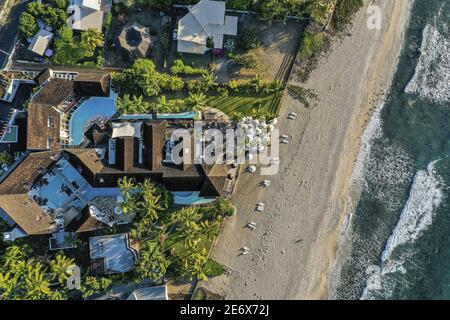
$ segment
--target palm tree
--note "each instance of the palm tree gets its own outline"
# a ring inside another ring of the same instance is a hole
[[[5,269],[15,274],[20,274],[27,270],[27,257],[30,252],[30,248],[25,245],[19,246],[13,245],[9,247],[5,251],[3,258],[3,265]]]
[[[0,273],[0,288],[2,292],[0,296],[3,299],[8,299],[12,298],[13,294],[13,293],[17,287],[18,277],[19,279],[20,274],[16,274],[12,275],[9,271],[5,273]]]
[[[64,284],[69,277],[70,276],[68,272],[70,267],[74,266],[74,260],[75,259],[66,257],[62,252],[61,252],[57,254],[55,259],[51,261],[51,270],[53,275],[53,279],[58,279],[58,280],[60,284]]]
[[[232,117],[232,119],[236,121],[240,121],[244,116],[241,112],[233,112]]]
[[[157,100],[156,103],[157,111],[163,113],[171,112],[173,104],[172,101],[168,100],[167,100],[165,95],[161,95]]]
[[[139,206],[138,205],[136,194],[136,186],[133,178],[129,179],[131,178],[124,177],[124,178],[120,180],[118,184],[121,192],[124,199],[124,201],[121,206],[124,213],[125,214],[129,214],[137,212]]]
[[[138,263],[135,268],[135,270],[138,274],[141,279],[149,278],[154,280],[158,280],[166,274],[168,266],[170,265],[170,262],[165,256],[160,245],[154,241],[146,241],[143,247],[140,251],[140,258]]]
[[[125,199],[132,197],[132,196],[137,188],[133,178],[129,178],[125,176],[123,179],[119,180],[118,185],[122,194]]]
[[[82,35],[82,43],[88,53],[87,55],[88,57],[92,56],[96,48],[105,46],[104,45],[104,41],[102,32],[101,32],[96,29],[90,28],[83,32]]]
[[[118,97],[117,102],[117,108],[120,113],[125,114],[131,114],[135,113],[135,111],[134,102],[130,99],[130,95],[129,94],[125,94],[121,97]]]
[[[185,224],[181,230],[181,235],[183,236],[184,240],[184,244],[186,248],[190,249],[194,249],[194,250],[198,248],[198,246],[202,239],[201,237],[201,233],[202,229],[201,228],[197,223],[193,221],[190,221]]]
[[[0,153],[0,165],[6,164],[9,165],[11,160],[11,156],[5,151],[1,152]]]
[[[186,100],[186,101],[190,106],[192,110],[198,113],[198,112],[202,112],[206,107],[206,95],[202,93],[193,93],[191,92]]]
[[[201,231],[201,232],[208,240],[212,240],[219,232],[220,224],[222,220],[220,216],[217,217],[217,218],[211,221],[207,220],[200,223]]]
[[[260,93],[259,92],[264,83],[263,76],[260,74],[256,74],[254,78],[252,78],[249,82],[249,86],[253,88],[256,93]]]
[[[33,265],[28,265],[28,273],[25,280],[25,286],[27,291],[26,293],[26,297],[33,300],[42,299],[52,294],[49,281],[46,279],[45,270],[40,262]]]
[[[263,109],[262,104],[258,104],[258,106],[254,109],[253,109],[252,113],[252,117],[255,119],[266,119],[269,115],[269,113],[265,110]]]
[[[201,215],[199,213],[197,208],[192,206],[190,207],[186,207],[173,213],[171,217],[171,223],[177,223],[183,226],[187,225],[189,222],[194,221],[194,222],[198,220],[199,219]]]
[[[215,86],[216,86],[216,81],[215,83],[216,78],[214,74],[211,72],[206,72],[202,74],[202,76],[203,82],[207,88],[207,90]]]
[[[207,252],[204,247],[201,251],[197,251],[190,254],[183,258],[182,259],[182,274],[186,277],[192,280],[193,277],[197,277],[197,279],[202,280],[206,280],[207,278],[205,271],[205,266],[207,259]]]

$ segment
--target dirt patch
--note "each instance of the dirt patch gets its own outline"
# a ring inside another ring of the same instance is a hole
[[[240,17],[240,30],[250,29],[255,28],[260,33],[261,47],[249,51],[256,54],[260,61],[260,65],[258,69],[253,71],[247,70],[243,70],[243,75],[250,72],[264,74],[264,78],[268,81],[281,80],[288,75],[288,67],[292,64],[298,50],[299,36],[304,28],[304,23],[292,20],[290,20],[285,23],[272,23],[270,24],[259,21],[253,16]]]
[[[160,15],[158,10],[151,9],[139,10],[131,10],[125,14],[113,14],[110,29],[107,35],[105,50],[105,66],[114,67],[129,67],[133,61],[123,52],[118,44],[117,38],[125,25],[137,22],[142,25],[149,28],[150,33],[157,37],[156,43],[149,49],[148,58],[151,58],[157,67],[158,68],[162,68],[164,61],[163,47],[161,43],[162,25],[162,18]]]

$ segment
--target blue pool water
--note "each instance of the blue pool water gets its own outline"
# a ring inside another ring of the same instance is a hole
[[[112,91],[110,97],[92,97],[87,100],[80,105],[73,113],[69,123],[70,137],[69,145],[79,145],[83,141],[84,137],[84,133],[87,128],[86,127],[91,121],[97,118],[103,117],[110,118],[116,113],[116,102],[117,94]]]
[[[182,113],[175,113],[159,114],[157,115],[157,119],[194,119],[196,116],[196,112],[186,112]]]
[[[174,203],[180,205],[185,205],[204,204],[209,203],[215,201],[215,199],[201,197],[200,198],[198,190],[193,192],[173,192],[174,198]]]
[[[192,119],[196,118],[196,112],[185,112],[181,113],[172,113],[158,114],[156,118],[157,119]],[[127,120],[152,120],[153,118],[152,114],[133,114],[131,115],[122,115],[118,118],[120,119]]]

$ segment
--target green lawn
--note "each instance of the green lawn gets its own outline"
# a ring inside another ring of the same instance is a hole
[[[208,107],[212,107],[220,110],[230,116],[237,112],[242,113],[243,116],[252,115],[253,110],[257,109],[260,104],[262,108],[262,112],[272,115],[277,115],[279,110],[281,97],[281,92],[279,93],[266,95],[262,94],[231,94],[227,97],[219,96],[208,96],[206,101]]]

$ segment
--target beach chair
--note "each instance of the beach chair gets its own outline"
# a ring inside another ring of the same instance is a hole
[[[271,185],[271,181],[269,180],[265,180],[262,182],[262,186],[265,187],[269,187]]]
[[[270,162],[271,165],[275,164],[279,164],[280,163],[280,159],[276,157],[275,157],[271,159]]]
[[[289,140],[287,139],[281,139],[281,141],[279,141],[283,144],[289,144]]]
[[[239,250],[242,251],[242,254],[245,254],[249,252],[251,250],[247,247],[243,247]]]
[[[263,210],[264,212],[265,204],[263,203],[257,203],[256,207],[256,211],[262,212]]]
[[[288,139],[289,137],[290,136],[284,134],[280,136],[280,139]]]

